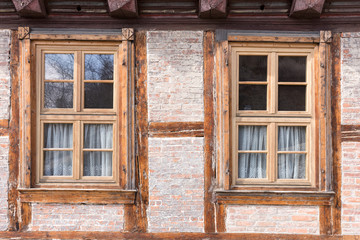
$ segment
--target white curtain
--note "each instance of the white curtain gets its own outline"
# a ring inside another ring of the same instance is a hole
[[[84,129],[84,149],[112,149],[113,145],[113,129],[112,124],[85,124]],[[112,176],[112,151],[84,151],[84,176]]]
[[[266,178],[266,154],[262,153],[238,153],[238,178]],[[238,138],[238,150],[266,150],[267,128],[266,126],[239,126]]]
[[[72,151],[44,151],[44,176],[72,176]],[[73,128],[72,124],[44,124],[44,148],[72,148],[73,142]]]
[[[278,151],[305,151],[306,141],[306,127],[300,126],[280,126],[278,129]],[[287,154],[278,154],[278,179],[301,179],[305,178],[305,167],[306,154],[296,154],[291,153]]]

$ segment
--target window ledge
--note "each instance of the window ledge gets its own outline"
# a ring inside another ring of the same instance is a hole
[[[267,191],[245,190],[215,190],[216,195],[216,199],[217,203],[221,204],[232,205],[293,205],[316,206],[328,206],[332,205],[335,193],[331,191],[324,192],[312,191]]]
[[[109,189],[111,190],[93,189],[69,189],[37,188],[38,189],[32,188],[34,189],[18,189],[19,191],[20,201],[26,203],[62,203],[85,204],[134,204],[135,200],[136,190],[117,190]]]

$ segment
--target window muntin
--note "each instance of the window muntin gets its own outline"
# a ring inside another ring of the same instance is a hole
[[[119,94],[116,87],[119,83],[119,74],[116,67],[118,56],[119,44],[95,47],[84,43],[80,45],[61,46],[41,45],[36,48],[37,80],[37,120],[37,178],[37,183],[88,183],[118,183],[118,145],[119,139],[117,132],[119,122],[118,115],[118,100]],[[66,146],[61,145],[61,142],[67,142]]]
[[[314,140],[313,132],[314,124],[313,118],[314,110],[312,106],[313,96],[312,88],[313,80],[313,65],[314,45],[300,45],[289,48],[281,44],[273,44],[279,46],[268,48],[262,46],[248,47],[237,46],[233,44],[232,49],[232,74],[232,109],[231,113],[232,125],[232,144],[239,147],[232,147],[233,171],[233,185],[273,185],[308,186],[314,184],[314,147],[308,144]],[[249,145],[248,150],[240,149],[241,144]],[[240,131],[241,128],[247,128],[248,136]],[[260,142],[267,148],[256,149]],[[266,127],[266,131],[259,130]]]

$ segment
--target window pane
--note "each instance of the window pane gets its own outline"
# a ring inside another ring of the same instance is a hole
[[[74,66],[74,54],[45,54],[45,79],[48,80],[72,80],[73,78]]]
[[[238,156],[238,177],[241,178],[266,178],[266,154],[262,153],[239,153]]]
[[[241,84],[240,86],[239,84],[239,110],[266,110],[267,108],[267,85],[252,85],[244,84],[246,85]]]
[[[53,82],[45,82],[44,103],[44,107],[47,108],[73,108],[73,83]]]
[[[73,155],[72,151],[44,151],[44,176],[72,176],[72,155]]]
[[[306,56],[279,56],[279,65],[278,69],[279,73],[279,77],[278,81],[281,82],[306,82]]]
[[[85,54],[85,80],[113,80],[114,59],[114,55],[112,54]]]
[[[267,127],[265,126],[239,126],[238,131],[238,150],[266,150],[267,136]]]
[[[99,151],[95,152],[94,151],[90,151],[88,152],[84,152],[84,171],[83,175],[86,176],[112,176],[112,152],[103,152]]]
[[[113,108],[113,84],[111,83],[85,83],[85,108],[104,108],[106,109]]]
[[[72,124],[54,123],[48,123],[44,124],[44,148],[72,148],[73,144],[73,128]]]
[[[305,175],[306,163],[305,165],[306,158],[306,154],[278,154],[278,178],[281,179],[305,179]]]
[[[239,81],[267,81],[267,56],[239,56]]]
[[[297,86],[279,85],[278,108],[279,111],[305,111],[306,100],[306,86]]]
[[[85,124],[84,127],[84,148],[97,149],[112,149],[113,145],[113,128],[112,124]]]
[[[279,126],[278,129],[278,151],[305,151],[306,149],[306,127],[304,126]]]

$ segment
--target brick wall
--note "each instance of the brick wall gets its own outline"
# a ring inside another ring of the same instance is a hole
[[[0,30],[0,119],[9,119],[10,92],[10,72],[9,68],[10,52],[10,30]],[[7,215],[8,213],[7,208],[8,210],[8,179],[9,173],[8,164],[9,138],[6,136],[0,138],[0,231],[8,229],[8,219]]]
[[[123,230],[124,220],[124,207],[121,205],[86,205],[64,204],[32,204],[32,222],[28,229],[31,231],[116,231],[118,232]]]
[[[315,206],[257,206],[228,206],[226,213],[226,226],[227,232],[242,233],[272,233],[295,234],[319,234],[319,208]]]
[[[204,167],[203,150],[204,142],[203,138],[149,138],[149,199],[148,216],[149,232],[203,232],[204,224],[203,218],[204,214]]]
[[[203,32],[199,31],[150,31],[147,35],[148,86],[148,95],[149,121],[159,122],[168,121],[203,121]]]
[[[342,52],[341,81],[341,121],[343,125],[360,125],[360,48],[360,33],[343,33],[341,41]],[[360,234],[360,143],[356,142],[343,142],[342,145],[342,233],[346,235],[351,234]]]

